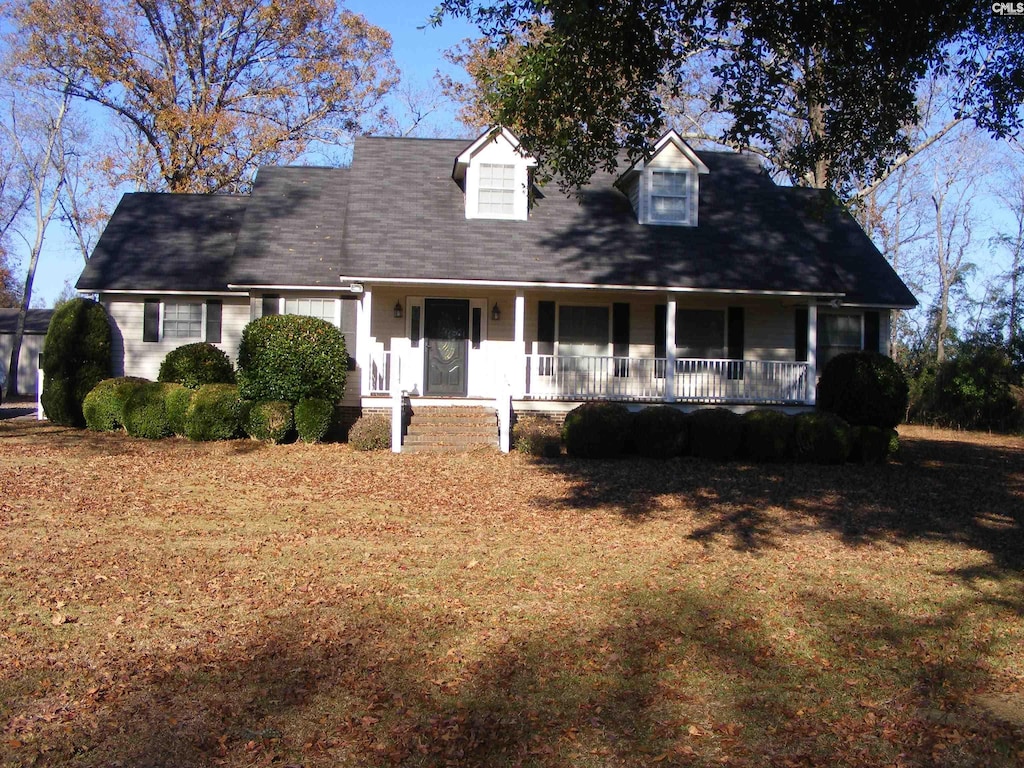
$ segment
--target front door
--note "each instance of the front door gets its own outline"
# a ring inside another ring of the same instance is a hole
[[[467,392],[466,366],[468,347],[470,304],[469,300],[447,299],[426,299],[424,303],[424,341],[426,353],[425,394],[432,396],[465,396]]]

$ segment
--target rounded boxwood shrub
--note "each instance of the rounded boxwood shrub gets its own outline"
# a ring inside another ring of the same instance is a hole
[[[670,406],[659,405],[645,408],[634,415],[632,442],[637,454],[652,458],[669,458],[683,455],[687,451],[688,419],[683,412]]]
[[[242,408],[238,386],[227,384],[207,384],[194,391],[185,415],[185,436],[194,441],[208,441],[230,439],[237,437],[241,433],[242,419]]]
[[[871,352],[850,352],[838,355],[829,362],[822,373],[817,392],[817,407],[819,411],[836,414],[852,426],[873,426],[891,430],[905,418],[908,401],[908,384],[902,372],[892,359],[880,354]]]
[[[694,411],[688,415],[690,438],[690,452],[693,456],[718,461],[728,461],[738,456],[742,445],[743,430],[741,416],[727,409],[721,408],[706,408]]]
[[[62,305],[54,311],[44,342],[44,350],[42,360],[44,379],[41,401],[47,417],[53,423],[68,426],[84,427],[85,423],[82,405],[89,392],[101,381],[111,377],[112,332],[105,309],[97,302],[88,299],[76,298]]]
[[[512,430],[512,439],[513,447],[517,452],[536,457],[555,458],[561,455],[561,431],[558,424],[549,418],[528,415],[517,418]]]
[[[618,403],[602,402],[588,402],[574,409],[566,415],[562,431],[562,437],[569,456],[585,458],[615,458],[623,453],[630,435],[632,420],[631,414],[626,407]]]
[[[181,385],[168,384],[165,393],[165,404],[168,423],[173,434],[184,437],[186,433],[186,418],[188,409],[195,391]]]
[[[361,451],[386,450],[391,448],[391,420],[389,416],[379,413],[371,413],[358,418],[350,429],[348,435],[348,443],[353,449]]]
[[[334,411],[333,401],[321,398],[306,398],[295,404],[294,415],[295,427],[300,440],[307,443],[316,443],[321,441],[330,427]]]
[[[261,401],[281,400],[294,404],[306,398],[317,398],[337,402],[344,392],[348,363],[344,337],[337,327],[319,318],[290,315],[271,315],[252,320],[243,330],[238,357],[238,383],[241,394],[246,400]]]
[[[793,455],[796,461],[825,464],[842,464],[849,457],[851,449],[851,438],[849,425],[835,414],[817,412],[800,414],[794,417],[793,448]]]
[[[166,404],[166,396],[170,387],[181,385],[158,382],[148,382],[135,388],[125,403],[124,416],[124,425],[127,432],[134,437],[158,439],[174,434],[167,417]]]
[[[119,377],[101,380],[84,398],[82,406],[83,415],[87,428],[96,431],[111,431],[124,427],[124,410],[126,401],[138,386],[149,382],[146,378],[134,377]]]
[[[264,401],[249,404],[246,414],[244,424],[245,432],[254,439],[279,443],[283,442],[293,430],[294,425],[292,405],[283,401]]]
[[[221,383],[235,383],[235,371],[230,359],[222,350],[207,342],[199,342],[181,346],[169,352],[162,362],[159,370],[158,381],[178,383],[192,389],[197,389],[204,384]]]
[[[743,414],[741,418],[743,431],[742,442],[742,454],[748,458],[760,462],[771,462],[782,461],[787,458],[794,426],[792,417],[779,411],[768,409],[755,409]]]
[[[898,451],[899,444],[897,430],[868,426],[851,427],[851,457],[864,464],[879,464],[884,463]]]

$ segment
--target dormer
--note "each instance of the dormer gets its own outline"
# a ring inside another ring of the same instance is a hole
[[[526,153],[515,136],[506,128],[499,126],[487,131],[479,137],[456,158],[452,176],[465,192],[465,214],[467,219],[528,220],[529,196],[531,171],[537,164],[536,159]]]
[[[697,226],[699,186],[699,175],[709,173],[708,168],[694,151],[674,130],[670,130],[657,141],[649,158],[639,160],[620,177],[616,184],[630,199],[639,223],[648,225]]]

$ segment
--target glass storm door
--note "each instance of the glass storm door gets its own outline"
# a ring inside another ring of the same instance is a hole
[[[424,303],[424,341],[426,353],[425,394],[432,396],[465,396],[467,392],[466,362],[467,364],[470,305],[469,300],[447,299],[426,299]]]

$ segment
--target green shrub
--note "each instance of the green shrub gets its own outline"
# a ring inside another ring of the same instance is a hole
[[[135,377],[119,377],[101,380],[84,398],[82,406],[83,415],[87,428],[96,431],[112,431],[124,427],[124,410],[127,399],[138,386],[149,382],[145,378]]]
[[[241,433],[242,419],[242,407],[237,386],[228,384],[209,384],[202,386],[193,394],[185,416],[185,436],[194,441],[208,441],[230,439],[237,437]]]
[[[898,433],[894,430],[870,426],[851,427],[851,458],[865,464],[879,464],[884,463],[899,450]]]
[[[683,412],[670,406],[661,405],[644,408],[633,416],[632,446],[635,452],[643,456],[653,458],[669,458],[683,455],[687,450],[688,420]]]
[[[234,368],[227,354],[212,344],[204,342],[199,342],[181,346],[169,352],[161,363],[157,381],[179,383],[191,389],[197,389],[204,384],[223,383],[235,383],[235,373]]]
[[[127,432],[134,437],[157,439],[169,436],[174,433],[167,418],[166,405],[166,396],[170,387],[179,386],[174,384],[158,382],[148,382],[135,388],[125,403],[124,414],[124,425]]]
[[[755,409],[743,414],[741,418],[743,431],[742,444],[742,452],[745,457],[758,462],[775,462],[785,460],[789,454],[789,448],[793,433],[793,419],[784,413],[769,409]]]
[[[517,418],[512,430],[512,439],[513,447],[517,452],[536,457],[555,458],[561,455],[561,431],[559,425],[551,419],[541,416],[528,415]]]
[[[902,372],[893,360],[881,354],[869,352],[852,352],[838,355],[829,362],[822,373],[817,392],[817,407],[819,411],[836,414],[852,426],[873,426],[889,429],[893,428],[905,418],[908,404],[908,384]]]
[[[292,431],[294,426],[292,407],[289,403],[282,401],[265,401],[250,404],[246,410],[244,425],[245,432],[250,436],[258,440],[280,443],[284,441]]]
[[[688,415],[690,435],[690,453],[696,457],[719,461],[728,461],[738,456],[742,445],[743,430],[741,416],[727,409],[721,408],[706,408],[694,411]]]
[[[796,461],[825,464],[840,464],[848,459],[851,449],[851,438],[849,425],[842,419],[834,414],[817,412],[799,414],[794,418],[793,455]]]
[[[620,456],[624,451],[631,427],[632,418],[627,408],[621,404],[605,402],[587,402],[567,414],[562,430],[562,436],[568,455],[583,458],[612,458]]]
[[[173,434],[184,437],[186,433],[187,413],[195,391],[181,385],[168,385],[165,396],[165,404],[168,424]]]
[[[282,400],[294,404],[306,398],[317,398],[337,402],[344,392],[348,363],[344,337],[338,328],[323,319],[291,315],[272,315],[253,320],[243,329],[238,358],[238,381],[241,394],[246,399],[256,401]]]
[[[306,398],[296,403],[294,411],[294,420],[299,439],[307,443],[316,443],[321,441],[326,434],[331,425],[334,412],[334,403],[330,400],[319,398]]]
[[[358,418],[350,429],[348,435],[348,443],[353,449],[361,451],[386,450],[391,448],[391,418],[387,415],[380,413],[371,413]]]
[[[43,364],[44,380],[41,402],[48,419],[56,424],[79,427],[86,426],[82,406],[86,396],[99,382],[111,377],[112,334],[107,314],[101,304],[91,300],[78,298],[67,302],[54,311],[44,342]]]

